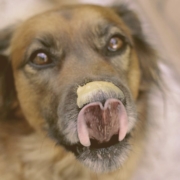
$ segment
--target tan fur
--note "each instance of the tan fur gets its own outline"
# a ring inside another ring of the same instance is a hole
[[[129,64],[128,79],[129,85],[134,99],[137,99],[139,93],[140,79],[141,74],[140,72],[138,58],[136,52],[133,50],[132,49],[131,55],[131,59],[134,59],[131,62],[130,66]]]

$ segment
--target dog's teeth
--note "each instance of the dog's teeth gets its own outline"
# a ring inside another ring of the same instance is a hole
[[[112,92],[117,96],[116,98],[124,99],[124,95],[122,91],[116,86],[112,83],[111,82],[99,81],[92,81],[94,82],[87,83],[87,84],[83,86],[79,86],[77,90],[77,96],[78,94],[77,102],[77,106],[80,108],[85,104],[89,103],[93,96],[99,93],[102,94],[110,94]]]

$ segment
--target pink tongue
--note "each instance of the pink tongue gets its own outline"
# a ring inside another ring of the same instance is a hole
[[[127,131],[128,121],[127,114],[124,105],[119,100],[115,99],[108,99],[105,103],[104,108],[103,105],[99,102],[97,102],[91,103],[82,108],[78,116],[77,125],[78,135],[80,142],[83,146],[91,146],[90,139],[94,139],[98,141],[99,143],[108,142],[114,134],[119,134],[119,141],[123,140],[126,135]]]

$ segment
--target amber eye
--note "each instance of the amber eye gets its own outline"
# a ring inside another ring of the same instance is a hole
[[[111,51],[115,52],[119,50],[123,47],[124,42],[123,41],[120,37],[112,37],[109,42],[108,46],[108,50]]]
[[[34,54],[32,58],[31,57],[31,62],[36,65],[41,65],[39,66],[43,65],[46,65],[51,63],[52,62],[48,56],[48,55],[43,52],[39,52],[39,53]]]

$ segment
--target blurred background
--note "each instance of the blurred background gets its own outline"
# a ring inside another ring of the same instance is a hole
[[[150,25],[155,35],[158,39],[157,40],[160,46],[162,46],[161,51],[161,53],[164,57],[165,60],[166,58],[171,65],[172,62],[172,64],[176,69],[178,74],[179,73],[180,74],[179,68],[180,66],[180,13],[179,9],[180,5],[180,0],[135,0],[138,4],[142,13],[142,14],[146,19]]]
[[[147,144],[141,161],[137,165],[139,169],[135,172],[133,180],[180,180],[180,69],[180,9],[179,11],[180,4],[180,0],[102,0],[28,0],[0,0],[0,30],[8,26],[24,20],[33,15],[54,7],[58,4],[71,3],[89,3],[100,4],[106,6],[124,3],[137,12],[142,22],[144,30],[147,35],[147,37],[155,47],[159,53],[160,62],[159,66],[161,70],[162,78],[166,85],[164,97],[166,98],[161,98],[162,94],[156,88],[152,89],[149,98],[149,110],[148,115],[150,120],[149,124],[148,135],[146,140]]]

